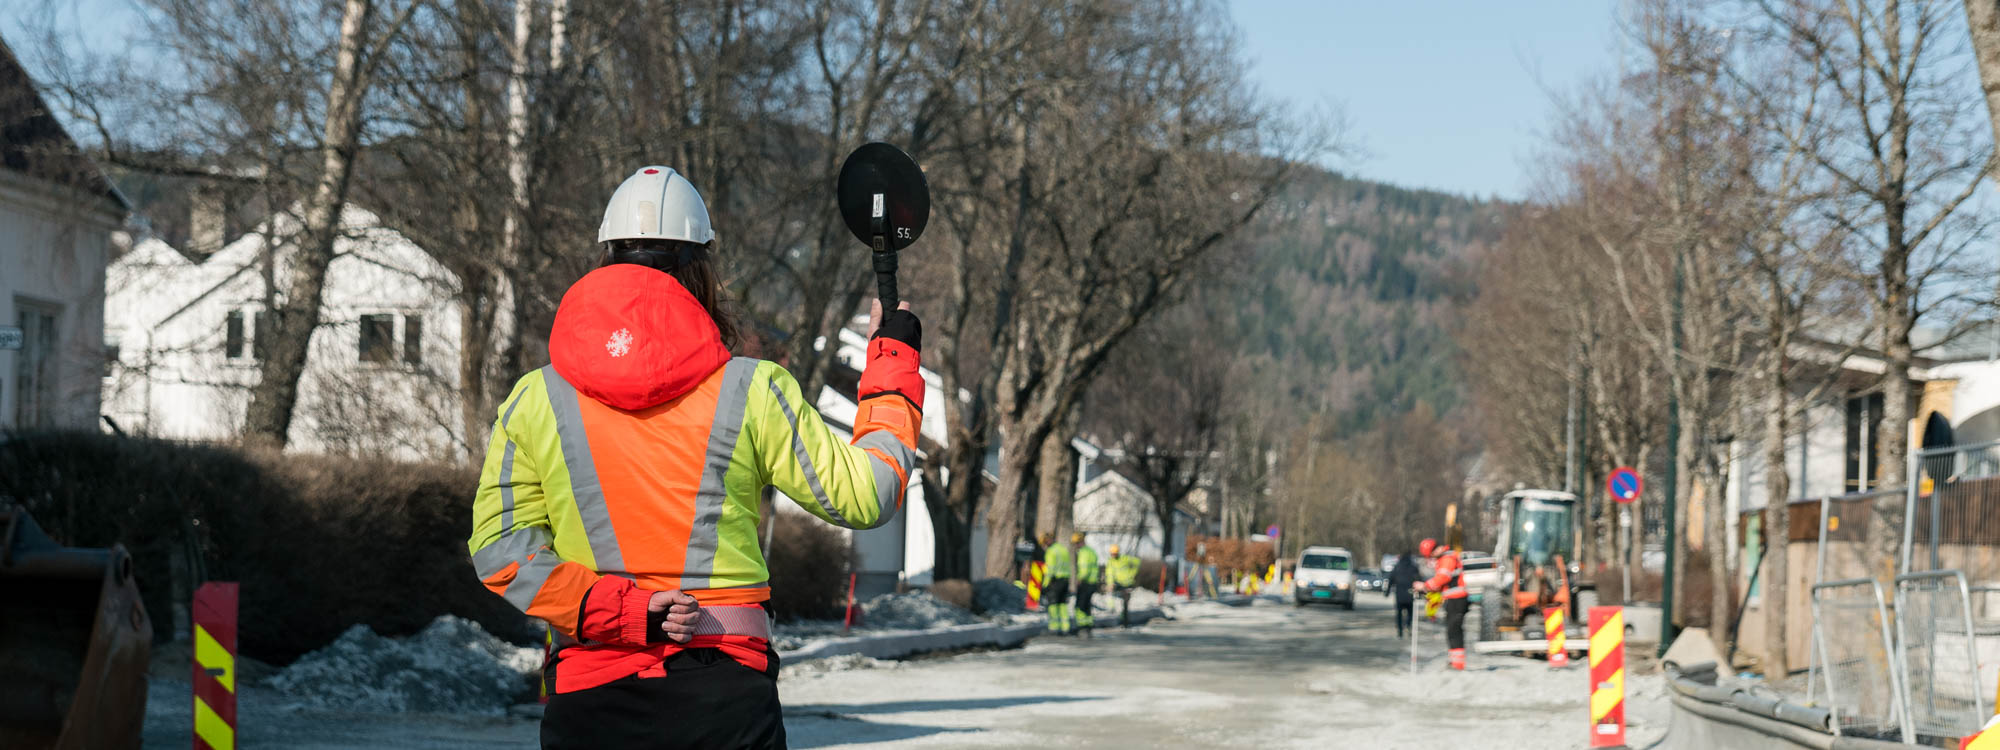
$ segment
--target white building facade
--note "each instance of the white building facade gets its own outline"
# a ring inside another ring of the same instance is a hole
[[[402,234],[382,226],[374,214],[351,205],[344,213],[322,296],[322,319],[311,340],[289,437],[289,448],[303,452],[425,460],[462,460],[471,453],[464,440],[458,385],[461,319],[456,277]],[[104,381],[104,413],[127,433],[176,439],[227,440],[240,435],[252,386],[257,382],[271,306],[282,299],[297,253],[294,240],[301,226],[293,214],[280,214],[197,263],[159,240],[142,241],[109,268],[105,331],[118,359]]]

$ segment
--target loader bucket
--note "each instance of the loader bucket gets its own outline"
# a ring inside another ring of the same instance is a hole
[[[131,559],[122,547],[94,549],[64,547],[48,537],[23,509],[0,507],[0,748],[70,748],[137,747],[140,743],[145,704],[152,629],[135,581]]]

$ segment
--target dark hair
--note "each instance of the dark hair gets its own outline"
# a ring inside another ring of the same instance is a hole
[[[601,265],[630,264],[644,266],[670,274],[687,289],[708,313],[719,331],[724,344],[733,350],[738,346],[738,332],[734,318],[724,307],[729,303],[712,259],[711,245],[676,240],[656,239],[621,239],[604,242],[605,257]]]

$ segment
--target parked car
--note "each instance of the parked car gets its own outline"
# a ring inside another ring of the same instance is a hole
[[[1353,609],[1355,598],[1355,573],[1352,554],[1346,548],[1314,546],[1303,550],[1295,566],[1294,583],[1294,602],[1300,606],[1315,602],[1339,604],[1347,609]]]
[[[1362,569],[1356,572],[1355,581],[1355,588],[1359,591],[1380,592],[1384,591],[1386,584],[1386,578],[1383,572],[1375,569]]]
[[[1460,556],[1465,572],[1463,576],[1464,583],[1473,595],[1480,595],[1489,590],[1497,589],[1502,584],[1502,574],[1498,559],[1487,553],[1467,551]]]

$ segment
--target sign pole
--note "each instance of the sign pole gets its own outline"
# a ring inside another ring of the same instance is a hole
[[[1620,505],[1620,523],[1625,536],[1626,558],[1621,566],[1623,571],[1621,597],[1625,603],[1631,603],[1631,573],[1633,542],[1631,507],[1643,491],[1645,481],[1633,467],[1618,467],[1608,476],[1606,482],[1606,494]]]

